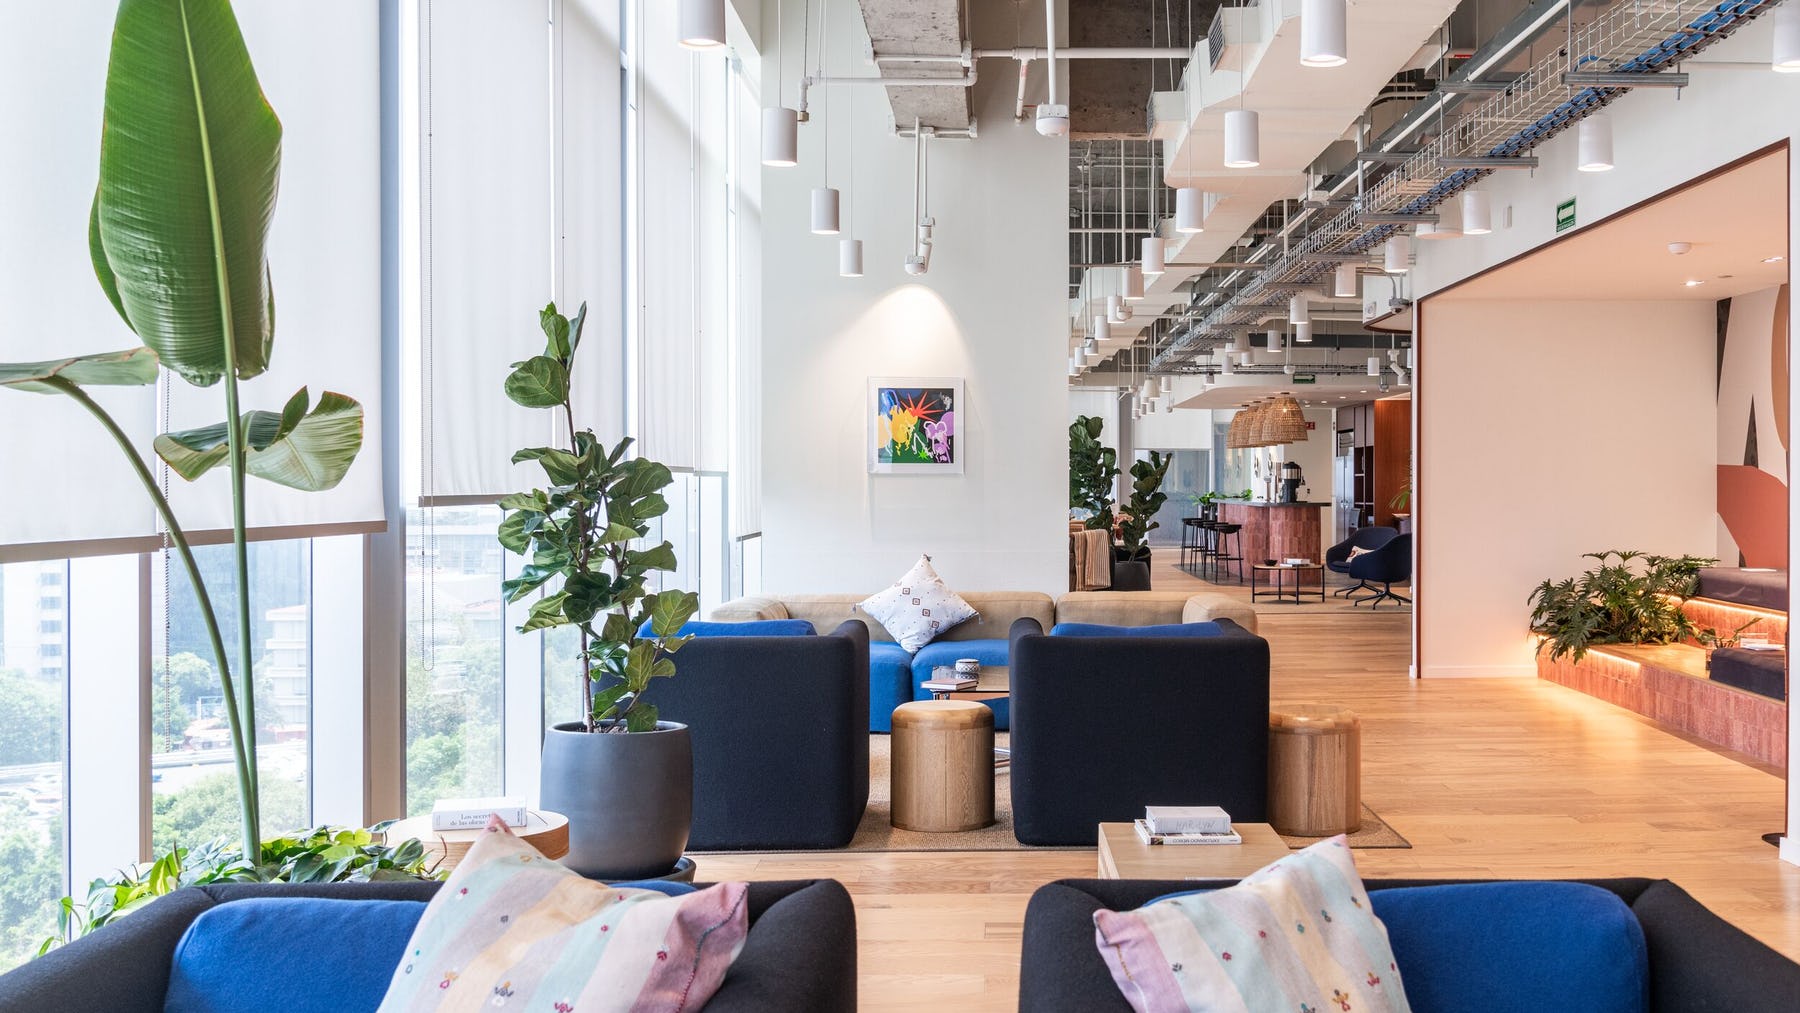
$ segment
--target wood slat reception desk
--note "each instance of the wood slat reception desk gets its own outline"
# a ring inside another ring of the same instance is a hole
[[[1242,525],[1239,536],[1246,565],[1273,559],[1279,561],[1291,558],[1322,562],[1324,548],[1321,535],[1321,510],[1330,504],[1311,502],[1285,503],[1253,502],[1220,502],[1219,520]],[[1317,586],[1323,573],[1298,573],[1294,576],[1304,586]]]

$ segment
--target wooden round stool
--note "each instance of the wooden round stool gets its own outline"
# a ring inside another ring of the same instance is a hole
[[[1354,712],[1340,707],[1316,703],[1272,707],[1270,715],[1268,812],[1270,822],[1279,833],[1297,836],[1322,837],[1355,832],[1360,828],[1360,720]]]
[[[891,822],[895,828],[923,832],[958,832],[981,828],[994,823],[994,721],[991,707],[969,700],[933,700],[904,703],[892,713]]]

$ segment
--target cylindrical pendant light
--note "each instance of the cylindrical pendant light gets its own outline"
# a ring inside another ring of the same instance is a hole
[[[1141,242],[1141,271],[1144,276],[1159,276],[1165,272],[1165,252],[1164,243],[1160,235],[1152,235],[1144,238]]]
[[[1243,355],[1249,351],[1249,338],[1247,333],[1240,332],[1233,335],[1230,349],[1232,353]]]
[[[1252,110],[1234,109],[1226,112],[1224,120],[1224,166],[1228,168],[1253,168],[1260,165],[1258,113]]]
[[[1383,365],[1381,357],[1377,356],[1368,356],[1366,363],[1367,375],[1371,377],[1380,377]]]
[[[1305,293],[1296,293],[1290,297],[1289,312],[1289,321],[1296,324],[1310,322],[1309,301]]]
[[[1116,294],[1108,294],[1105,299],[1106,309],[1106,315],[1109,321],[1118,321],[1122,322],[1127,318],[1122,314],[1125,307],[1122,297]]]
[[[1281,352],[1285,344],[1285,336],[1283,332],[1277,331],[1269,331],[1266,337],[1266,350],[1270,352]]]
[[[1221,375],[1231,375],[1235,373],[1234,356],[1230,355],[1226,355],[1222,360],[1219,370]]]
[[[1335,270],[1333,292],[1334,297],[1353,299],[1358,297],[1358,276],[1356,264],[1345,263],[1338,266]]]
[[[1347,5],[1345,0],[1301,0],[1301,19],[1300,63],[1309,67],[1336,67],[1347,63]]]
[[[1172,394],[1173,382],[1172,376],[1164,375],[1159,378],[1159,387],[1160,395],[1165,396]]]
[[[1439,220],[1435,223],[1420,223],[1417,228],[1417,238],[1436,240],[1460,238],[1462,233],[1461,201],[1446,201],[1438,206],[1435,210]]]
[[[726,39],[726,29],[725,0],[680,0],[678,20],[680,46],[692,49],[704,49],[722,46]]]
[[[1313,342],[1313,324],[1309,322],[1303,322],[1295,325],[1295,332],[1294,341],[1298,344],[1308,344]]]
[[[1204,231],[1204,192],[1198,188],[1184,187],[1176,189],[1176,201],[1174,227],[1176,231],[1188,234],[1196,234]]]
[[[1122,279],[1121,294],[1125,300],[1130,301],[1142,300],[1145,296],[1143,275],[1138,267],[1134,264],[1128,264],[1122,270]]]
[[[1609,113],[1601,109],[1578,121],[1578,170],[1585,172],[1597,172],[1608,171],[1614,168],[1613,155],[1613,138]]]
[[[1461,193],[1462,232],[1467,235],[1486,235],[1492,232],[1491,204],[1488,192],[1471,189]]]
[[[1409,270],[1412,252],[1411,237],[1404,233],[1396,233],[1387,240],[1384,253],[1384,270],[1390,274],[1403,274]]]
[[[1774,10],[1774,32],[1772,52],[1772,67],[1775,71],[1786,73],[1800,72],[1800,5],[1783,3]]]
[[[797,164],[797,112],[791,108],[779,107],[765,108],[762,112],[762,164],[771,167],[791,167]]]
[[[1110,323],[1104,315],[1097,315],[1092,318],[1092,333],[1095,341],[1100,343],[1111,339]]]
[[[862,241],[858,239],[844,238],[839,240],[839,273],[841,277],[854,278],[863,276],[863,260]]]
[[[839,192],[836,188],[816,187],[811,190],[811,218],[810,231],[817,235],[836,235],[839,231]]]

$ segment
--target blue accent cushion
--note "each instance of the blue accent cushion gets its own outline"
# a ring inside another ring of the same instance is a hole
[[[913,674],[913,656],[897,643],[890,641],[871,641],[870,646],[869,731],[874,732],[890,732],[893,709],[913,699],[914,685]]]
[[[221,904],[202,913],[188,929],[174,951],[165,1005],[166,1013],[238,1013],[245,1010],[279,1010],[283,1013],[340,1013],[375,1010],[379,1006],[426,904],[414,901],[295,898],[252,898]]]
[[[681,628],[680,635],[700,637],[751,637],[816,636],[816,629],[810,621],[788,619],[741,622],[716,622],[690,621]],[[638,628],[638,637],[652,636],[651,624],[647,621]]]
[[[1161,638],[1221,636],[1224,630],[1217,622],[1209,622],[1131,627],[1078,623],[1057,623],[1049,632],[1054,636],[1087,637],[1130,637]]]
[[[1478,1007],[1486,1013],[1523,1013],[1547,1010],[1580,1010],[1584,1013],[1639,1013],[1648,1008],[1648,972],[1645,940],[1638,919],[1615,893],[1589,884],[1549,882],[1499,882],[1388,889],[1369,892],[1373,910],[1385,924],[1413,1013],[1445,1013]]]
[[[953,665],[957,659],[974,658],[986,667],[1005,667],[1009,661],[1010,641],[1003,639],[978,639],[972,640],[934,642],[920,649],[913,658],[912,699],[931,700],[931,694],[917,685],[932,678],[934,667]],[[995,731],[1009,731],[1009,699],[1001,698],[982,702],[994,710]]]

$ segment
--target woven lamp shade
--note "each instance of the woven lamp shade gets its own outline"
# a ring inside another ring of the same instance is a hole
[[[1306,425],[1301,407],[1291,395],[1281,395],[1265,406],[1259,422],[1259,438],[1262,445],[1286,444],[1306,440]]]
[[[1226,438],[1226,448],[1231,449],[1243,449],[1246,445],[1244,441],[1246,426],[1250,418],[1251,410],[1246,408],[1234,414],[1228,428]]]

